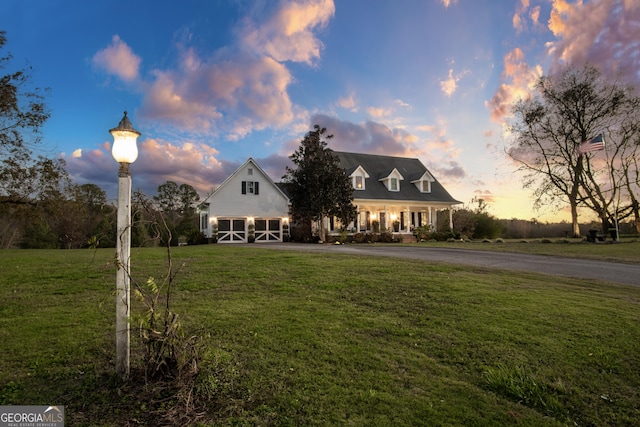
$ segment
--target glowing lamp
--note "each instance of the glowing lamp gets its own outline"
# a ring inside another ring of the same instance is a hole
[[[117,127],[109,130],[114,139],[112,150],[112,154],[115,160],[119,163],[124,163],[129,164],[134,162],[138,157],[137,138],[142,134],[135,130],[127,116],[126,110],[122,119]]]
[[[122,381],[127,381],[130,374],[130,257],[131,235],[131,176],[129,172],[129,164],[134,162],[138,156],[138,150],[136,144],[137,138],[142,134],[134,129],[125,112],[124,116],[117,127],[109,130],[115,140],[112,149],[113,158],[120,164],[118,172],[118,193],[116,251],[117,262],[116,281],[116,373]]]

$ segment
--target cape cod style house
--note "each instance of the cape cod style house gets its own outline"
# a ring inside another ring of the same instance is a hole
[[[453,198],[418,159],[334,151],[351,181],[354,191],[354,204],[357,208],[357,219],[350,224],[340,224],[336,218],[325,218],[325,229],[337,234],[345,230],[349,232],[377,232],[387,230],[397,233],[410,235],[415,227],[426,226],[438,227],[438,210],[449,210],[448,226],[452,228],[452,207],[461,203]],[[289,233],[289,198],[266,174],[253,159],[249,159],[204,200],[200,208],[200,227],[205,236],[221,243],[260,242],[280,242]]]
[[[340,163],[351,180],[354,191],[354,204],[357,208],[357,220],[346,227],[349,231],[359,232],[389,230],[397,233],[410,234],[415,227],[431,225],[435,230],[438,226],[437,211],[445,209],[449,211],[449,227],[453,228],[451,207],[462,203],[453,198],[426,168],[419,159],[356,153],[336,152]],[[328,229],[336,231],[344,227],[331,218]]]

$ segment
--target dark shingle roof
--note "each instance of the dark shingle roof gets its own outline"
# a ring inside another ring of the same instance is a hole
[[[366,181],[364,190],[354,190],[354,198],[361,199],[408,200],[438,202],[453,204],[461,203],[453,198],[422,163],[419,159],[355,153],[333,151],[338,156],[341,165],[349,176],[358,166],[362,166],[370,176]],[[394,192],[388,190],[384,183],[379,180],[388,176],[395,167],[405,180],[400,181],[400,191]],[[420,178],[426,171],[435,179],[431,184],[431,193],[423,193],[411,182]]]

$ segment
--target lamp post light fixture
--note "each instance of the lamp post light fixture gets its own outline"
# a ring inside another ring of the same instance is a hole
[[[114,139],[112,150],[113,157],[120,165],[118,175],[118,196],[116,250],[117,269],[116,276],[116,373],[119,378],[124,381],[128,379],[130,371],[130,327],[129,323],[130,311],[130,256],[131,234],[131,176],[129,172],[129,165],[137,159],[138,153],[136,142],[141,133],[135,130],[129,120],[125,111],[123,117],[117,127],[109,130]]]

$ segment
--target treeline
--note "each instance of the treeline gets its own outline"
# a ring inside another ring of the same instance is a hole
[[[450,233],[457,238],[478,240],[479,239],[494,239],[498,238],[509,239],[563,238],[573,237],[572,223],[566,221],[551,223],[538,221],[534,219],[530,220],[516,219],[499,219],[485,211],[485,206],[481,205],[478,209],[458,209],[453,212],[453,230],[449,230],[449,211],[439,211],[438,223],[441,227],[436,231],[443,235]],[[631,220],[618,224],[620,235],[637,235],[635,224]],[[587,237],[590,230],[601,230],[601,224],[597,220],[592,222],[580,224],[580,235]],[[608,228],[612,233],[615,229],[614,223]]]
[[[71,185],[65,190],[42,194],[39,199],[16,203],[14,199],[5,198],[0,200],[0,248],[59,249],[74,249],[92,247],[116,247],[117,205],[113,202],[108,201],[106,192],[95,184]],[[170,180],[158,187],[158,193],[151,198],[137,191],[132,197],[132,246],[144,246],[187,243],[192,244],[204,242],[204,237],[199,230],[198,215],[196,209],[199,197],[194,188],[187,184],[178,185]],[[167,226],[158,227],[161,222]]]

